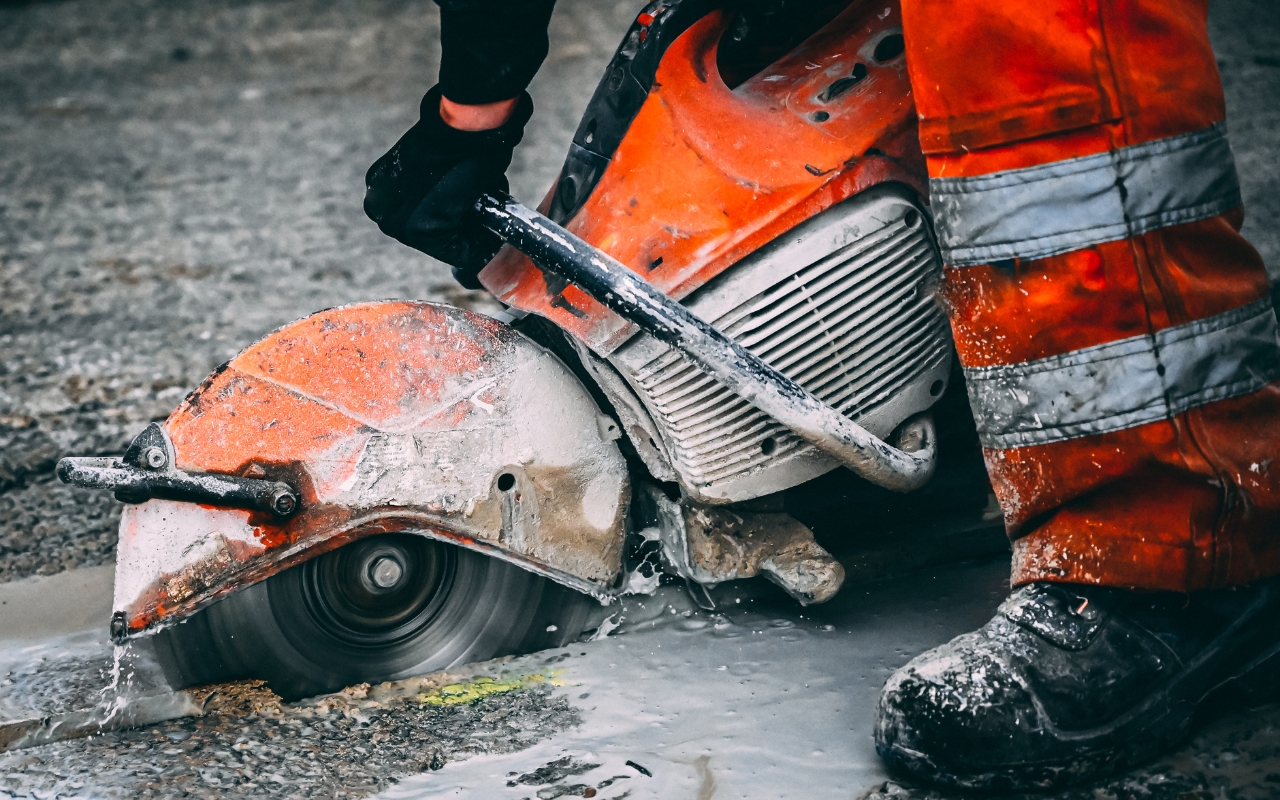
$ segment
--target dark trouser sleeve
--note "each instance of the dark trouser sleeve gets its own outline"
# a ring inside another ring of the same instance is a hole
[[[495,102],[515,97],[526,89],[547,55],[549,46],[547,30],[555,0],[436,0],[441,7],[442,33],[442,54],[439,80],[444,97],[457,103],[480,104]]]

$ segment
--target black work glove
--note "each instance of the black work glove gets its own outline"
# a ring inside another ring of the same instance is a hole
[[[451,128],[440,117],[439,108],[441,93],[437,85],[421,100],[420,119],[392,148],[372,165],[366,174],[365,211],[386,235],[451,265],[456,279],[466,288],[481,289],[477,275],[500,249],[502,241],[480,225],[474,206],[484,192],[505,192],[508,187],[505,172],[532,112],[532,100],[523,92],[510,119],[498,129],[472,132]]]

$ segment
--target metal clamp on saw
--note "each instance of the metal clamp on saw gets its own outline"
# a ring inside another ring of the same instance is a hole
[[[63,482],[86,488],[112,490],[119,501],[133,504],[142,503],[152,498],[159,498],[270,513],[277,519],[285,519],[295,514],[301,506],[299,493],[286,483],[224,474],[195,474],[182,471],[173,466],[174,456],[171,446],[159,425],[153,422],[131,443],[122,457],[66,457],[57,462],[56,474]]]

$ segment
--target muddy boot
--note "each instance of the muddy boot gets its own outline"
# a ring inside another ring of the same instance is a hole
[[[1052,789],[1096,779],[1130,767],[1180,742],[1187,734],[1196,711],[1206,700],[1257,703],[1273,699],[1280,679],[1280,579],[1270,579],[1241,588],[1184,595],[1132,592],[1099,587],[1037,583],[1016,590],[986,626],[918,657],[891,676],[882,692],[875,728],[876,748],[891,769],[927,783],[987,790],[1022,791]]]

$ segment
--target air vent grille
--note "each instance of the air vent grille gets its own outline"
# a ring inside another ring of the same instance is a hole
[[[947,323],[931,292],[939,268],[934,248],[918,215],[911,212],[799,270],[715,320],[714,326],[854,420],[872,412],[909,384],[948,359],[951,347]],[[778,458],[810,446],[670,349],[633,372],[632,379],[667,436],[677,470],[695,485],[707,486],[751,472]]]

